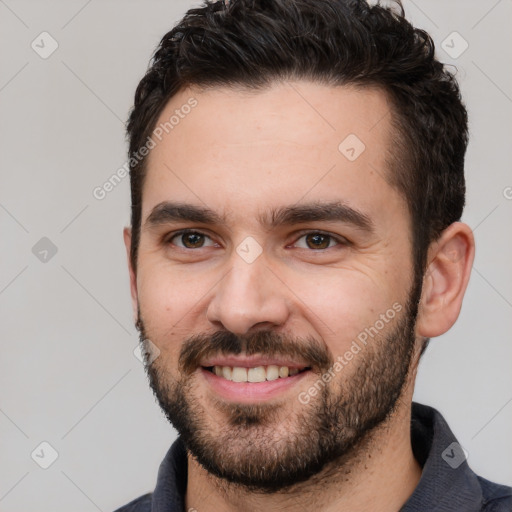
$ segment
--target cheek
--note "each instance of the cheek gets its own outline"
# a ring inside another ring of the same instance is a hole
[[[294,293],[301,300],[297,302],[301,316],[305,317],[325,342],[334,358],[343,354],[348,350],[355,339],[364,339],[369,329],[373,334],[376,330],[385,333],[394,322],[392,318],[396,318],[396,309],[402,310],[404,306],[402,294],[397,293],[396,283],[373,279],[368,275],[358,271],[338,268],[336,271],[318,275],[312,280],[311,276],[295,275]],[[381,314],[386,318],[383,322]]]
[[[181,303],[177,302],[179,291],[167,277],[161,273],[153,270],[145,272],[141,268],[138,275],[138,294],[139,304],[145,321],[152,324],[164,322],[171,326],[176,320],[170,317],[169,315],[180,313],[172,306]]]
[[[137,277],[138,294],[139,302],[148,317],[158,318],[162,317],[168,325],[174,324],[196,305],[207,290],[209,285],[208,273],[198,268],[194,269],[172,264],[159,254],[140,256],[140,265]]]
[[[178,351],[182,338],[190,335],[190,326],[187,320],[194,310],[199,298],[204,294],[204,290],[198,289],[198,284],[191,280],[186,279],[184,275],[175,269],[171,272],[168,268],[164,268],[158,265],[141,265],[138,274],[138,301],[147,336],[158,346],[161,352],[170,354]]]

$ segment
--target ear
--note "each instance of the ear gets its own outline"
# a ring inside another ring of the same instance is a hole
[[[138,319],[138,298],[137,287],[136,274],[134,269],[132,265],[131,256],[131,243],[132,233],[131,228],[125,227],[123,231],[124,242],[126,250],[129,270],[130,284],[134,322],[136,323]]]
[[[475,251],[474,237],[471,228],[466,224],[459,222],[455,222],[445,229],[438,240],[432,243],[428,252],[428,264],[423,281],[423,285],[416,326],[417,335],[427,338],[438,336],[448,331],[458,318],[462,304],[464,294],[470,277]]]

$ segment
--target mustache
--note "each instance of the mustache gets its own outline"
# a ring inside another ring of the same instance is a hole
[[[267,356],[286,356],[303,361],[313,370],[317,370],[323,373],[334,364],[334,359],[325,346],[321,344],[313,337],[292,337],[276,332],[266,330],[239,336],[229,331],[218,331],[210,335],[206,334],[198,334],[186,339],[181,349],[178,364],[183,373],[189,374],[196,370],[204,359],[220,355],[238,355],[242,353],[250,356],[257,354]]]

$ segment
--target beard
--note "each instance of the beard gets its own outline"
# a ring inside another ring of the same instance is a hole
[[[345,367],[306,404],[298,401],[291,410],[289,401],[257,404],[235,404],[216,399],[206,401],[205,395],[197,392],[197,371],[205,357],[221,354],[260,354],[268,356],[298,356],[307,362],[316,382],[334,365],[334,359],[325,345],[312,338],[292,338],[273,331],[261,331],[239,337],[228,331],[219,331],[211,335],[194,335],[183,342],[178,363],[178,378],[173,376],[159,358],[145,363],[150,385],[161,408],[180,436],[188,451],[210,474],[254,492],[275,493],[311,479],[320,472],[348,468],[350,463],[362,449],[363,444],[393,414],[407,380],[415,345],[414,329],[421,288],[415,286],[401,315],[392,320],[395,326],[384,335],[377,335],[350,361],[350,375],[345,377]],[[139,314],[138,326],[142,344],[148,339],[143,320]]]

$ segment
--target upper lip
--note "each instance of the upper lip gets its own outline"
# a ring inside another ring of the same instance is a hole
[[[256,355],[252,356],[234,355],[227,356],[223,355],[219,355],[209,358],[208,358],[201,362],[202,367],[222,366],[251,368],[253,367],[274,365],[279,366],[285,366],[291,368],[303,369],[309,366],[307,363],[300,361],[290,359],[283,356],[266,356]]]

